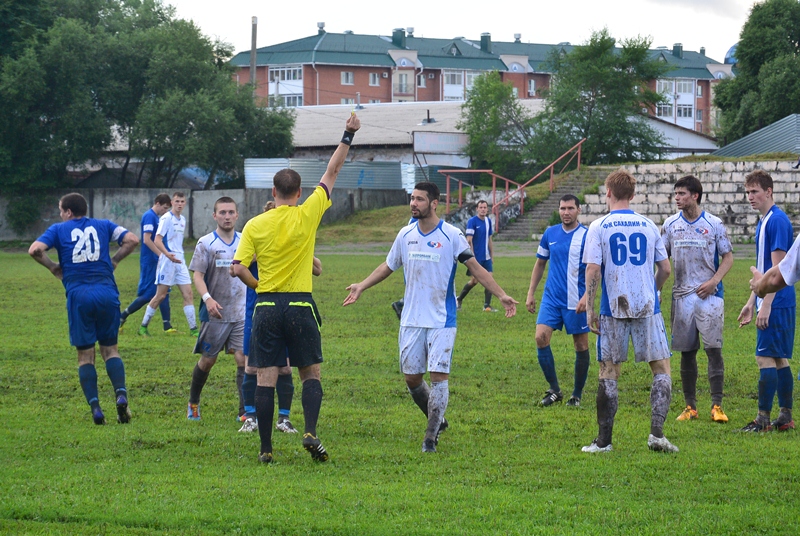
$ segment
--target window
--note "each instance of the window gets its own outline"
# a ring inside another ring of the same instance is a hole
[[[669,93],[673,93],[673,81],[669,80],[657,80],[657,92],[660,94]]]
[[[444,80],[444,84],[449,85],[463,85],[463,72],[447,71],[443,72]]]
[[[354,83],[354,73],[352,72],[348,72],[344,71],[342,72],[341,73],[341,84],[344,85],[353,85]]]
[[[299,107],[303,106],[303,99],[302,95],[283,95],[284,103],[284,107]]]
[[[302,80],[302,67],[282,67],[278,68],[269,68],[269,81],[271,82],[293,80]]]
[[[665,117],[672,118],[673,114],[672,105],[670,104],[658,104],[656,112],[657,117]]]
[[[381,102],[381,100],[379,99],[370,99],[369,102],[371,104],[377,104]]]
[[[693,85],[694,87],[693,81],[689,80],[678,80],[676,86],[677,84],[677,93],[686,94],[692,94],[694,91]]]
[[[697,95],[698,97],[702,97],[703,95],[703,86],[699,84],[697,86]]]
[[[692,118],[694,114],[693,113],[693,105],[677,105],[677,118]]]
[[[426,75],[424,74],[419,74],[417,77],[417,86],[420,88],[425,88],[426,86]]]
[[[698,121],[702,121],[703,119],[703,111],[702,109],[698,109],[696,112],[696,120]]]
[[[535,96],[536,94],[536,81],[533,79],[529,79],[528,82],[528,95],[531,96]]]
[[[408,73],[403,73],[399,74],[397,78],[398,82],[395,88],[395,93],[410,93],[412,90],[408,83]]]
[[[477,72],[467,72],[466,75],[466,85],[467,89],[471,88],[474,84],[475,80],[483,73]]]
[[[344,105],[351,104],[355,104],[355,100],[352,98],[341,98],[341,104],[346,104]]]
[[[370,73],[369,81],[369,85],[372,86],[379,86],[380,84],[380,73]]]
[[[518,92],[519,92],[517,87],[513,87],[512,89],[512,93],[514,97],[514,98],[518,98]]]

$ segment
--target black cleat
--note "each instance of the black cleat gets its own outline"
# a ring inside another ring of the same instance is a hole
[[[444,432],[449,426],[448,422],[444,417],[440,425],[434,440],[434,445],[438,445],[439,438],[440,434]]]
[[[125,424],[130,422],[131,416],[130,411],[128,407],[128,403],[127,399],[125,395],[121,395],[117,397],[116,404],[117,411],[118,417],[117,416],[118,423]]]
[[[436,443],[434,439],[426,439],[423,441],[422,448],[422,452],[425,453],[430,453],[428,452],[436,453]]]
[[[400,319],[401,319],[402,312],[404,305],[404,300],[400,300],[393,302],[391,305],[399,320]]]
[[[328,454],[318,438],[309,433],[305,433],[303,437],[303,447],[310,453],[313,460],[323,462],[327,461],[329,458]]]
[[[272,463],[273,459],[273,456],[271,452],[267,453],[260,453],[258,457],[258,461],[261,463],[267,464]]]
[[[545,407],[550,406],[555,403],[563,400],[563,396],[560,391],[556,393],[552,390],[546,391],[544,396],[540,402],[540,405],[545,406]]]
[[[98,405],[98,407],[92,409],[92,414],[93,422],[97,425],[105,425],[106,423],[104,414]]]

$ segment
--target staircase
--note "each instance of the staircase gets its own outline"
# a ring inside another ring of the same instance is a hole
[[[531,209],[526,209],[525,213],[514,222],[508,225],[501,231],[494,235],[493,240],[498,241],[530,241],[534,235],[536,240],[550,224],[550,220],[554,213],[558,213],[559,199],[566,194],[573,194],[580,197],[581,193],[603,182],[612,169],[611,167],[585,167],[579,172],[571,172],[566,179],[559,183],[547,199],[537,204]]]

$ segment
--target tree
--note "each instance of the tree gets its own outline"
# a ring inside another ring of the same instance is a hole
[[[784,117],[793,113],[800,113],[800,88],[797,83],[800,72],[800,3],[796,0],[767,0],[753,6],[749,17],[742,29],[736,51],[737,65],[736,78],[722,80],[715,90],[714,103],[721,111],[720,125],[717,136],[727,144]]]
[[[669,69],[667,65],[651,57],[649,39],[640,37],[624,40],[618,49],[616,40],[605,29],[594,33],[586,44],[574,47],[570,52],[554,49],[551,53],[548,62],[552,77],[551,87],[542,93],[547,99],[545,110],[536,116],[534,123],[534,137],[528,148],[528,157],[544,166],[586,137],[582,152],[583,160],[591,164],[606,164],[642,160],[651,160],[658,157],[664,144],[662,136],[648,124],[642,109],[653,109],[663,98],[649,87],[649,83],[665,74]]]
[[[467,153],[478,167],[489,167],[502,176],[516,175],[525,169],[523,149],[531,140],[531,117],[521,105],[513,93],[512,83],[503,83],[499,73],[495,71],[480,75],[475,81],[462,108],[461,119],[457,126],[468,135]]]

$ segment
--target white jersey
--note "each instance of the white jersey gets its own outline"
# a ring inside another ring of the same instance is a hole
[[[651,220],[628,209],[612,211],[607,215],[592,222],[587,235],[583,260],[587,264],[595,264],[601,266],[602,284],[602,292],[600,314],[617,318],[644,318],[660,312],[660,307],[656,292],[654,272],[654,263],[667,259],[667,254],[657,226]]]
[[[244,322],[245,316],[247,286],[238,278],[230,276],[229,269],[240,240],[240,233],[236,232],[231,243],[227,243],[214,231],[198,240],[189,268],[190,270],[203,273],[208,292],[214,300],[222,306],[222,320],[203,313],[206,305],[201,303],[201,321],[208,322]]]
[[[160,235],[167,250],[172,253],[181,260],[185,259],[183,247],[183,242],[186,225],[186,218],[182,215],[178,217],[173,214],[172,211],[169,211],[160,218],[156,234]]]
[[[779,264],[779,270],[787,286],[793,286],[800,278],[800,234],[793,243],[783,260]]]
[[[456,327],[456,298],[454,285],[458,256],[470,248],[463,233],[452,225],[440,220],[439,225],[427,235],[420,231],[418,221],[402,228],[395,240],[386,260],[388,266],[393,272],[403,266],[405,283],[404,305],[400,324],[404,327],[435,328]]]
[[[714,276],[719,266],[719,257],[733,251],[724,223],[717,217],[704,211],[692,223],[685,219],[682,212],[669,217],[662,226],[661,235],[668,255],[674,260],[674,276],[673,297],[680,298],[695,293],[700,286]],[[716,296],[723,298],[723,287],[721,281],[717,287]]]

